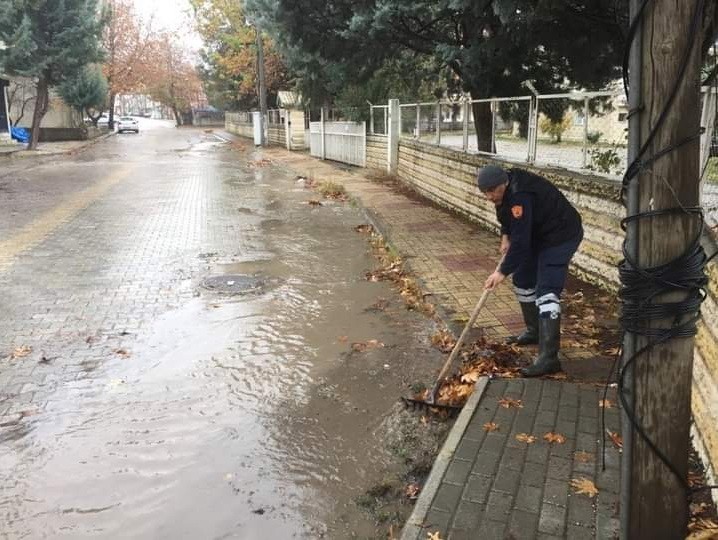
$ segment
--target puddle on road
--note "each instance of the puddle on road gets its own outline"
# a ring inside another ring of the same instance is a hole
[[[399,295],[385,283],[366,282],[363,274],[372,264],[365,237],[353,231],[363,221],[359,211],[347,205],[313,210],[304,203],[315,194],[291,189],[294,177],[269,169],[241,171],[238,164],[228,175],[258,178],[255,184],[226,181],[228,205],[239,195],[248,200],[266,200],[261,217],[237,212],[233,224],[256,236],[257,224],[276,224],[263,228],[257,244],[248,243],[239,254],[224,253],[215,245],[203,245],[194,256],[208,272],[192,277],[198,285],[206,275],[257,274],[277,282],[261,296],[225,297],[207,291],[159,319],[131,345],[129,358],[109,362],[50,395],[45,414],[34,419],[32,431],[14,441],[12,453],[0,453],[1,468],[19,471],[11,491],[0,497],[9,537],[101,538],[234,538],[251,539],[384,537],[386,528],[376,522],[392,517],[368,513],[356,503],[367,490],[402,472],[403,462],[385,448],[387,417],[413,381],[427,381],[443,357],[429,346],[430,325],[422,316],[407,312]],[[362,352],[352,352],[351,343],[373,340],[383,345]]]

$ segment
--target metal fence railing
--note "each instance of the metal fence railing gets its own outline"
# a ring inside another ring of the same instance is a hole
[[[517,162],[559,166],[571,169],[586,170],[609,176],[617,176],[626,164],[627,109],[625,99],[616,92],[582,92],[548,95],[501,97],[486,99],[470,99],[466,97],[454,100],[400,104],[400,137],[423,141],[467,152],[491,155]],[[388,125],[388,105],[370,105],[369,134],[386,134]]]

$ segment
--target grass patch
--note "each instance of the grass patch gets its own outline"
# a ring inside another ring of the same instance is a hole
[[[341,184],[331,181],[322,181],[319,186],[319,192],[322,194],[324,198],[342,200],[347,200],[346,191],[345,187]]]

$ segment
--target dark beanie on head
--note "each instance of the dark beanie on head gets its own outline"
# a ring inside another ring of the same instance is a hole
[[[482,191],[488,191],[504,183],[508,182],[508,175],[501,167],[490,165],[479,169],[477,176],[477,182],[478,188]]]

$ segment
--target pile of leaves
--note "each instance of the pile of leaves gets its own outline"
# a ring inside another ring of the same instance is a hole
[[[405,268],[404,261],[393,251],[380,234],[376,232],[371,225],[361,225],[354,228],[357,232],[369,235],[373,253],[379,263],[378,267],[365,273],[365,278],[369,281],[375,282],[382,281],[390,281],[398,287],[407,309],[423,313],[428,316],[434,318],[436,310],[434,305],[426,301],[426,296],[415,279],[411,276]]]
[[[515,346],[497,342],[490,342],[485,338],[481,338],[473,343],[462,353],[463,361],[458,373],[447,378],[439,389],[437,400],[440,404],[459,407],[464,405],[469,396],[473,393],[475,384],[481,376],[511,378],[520,377],[520,370],[525,364],[520,350]],[[440,349],[445,350],[448,346],[446,340],[446,332],[439,331],[434,337]],[[418,400],[426,400],[430,390],[424,389],[412,396]]]

